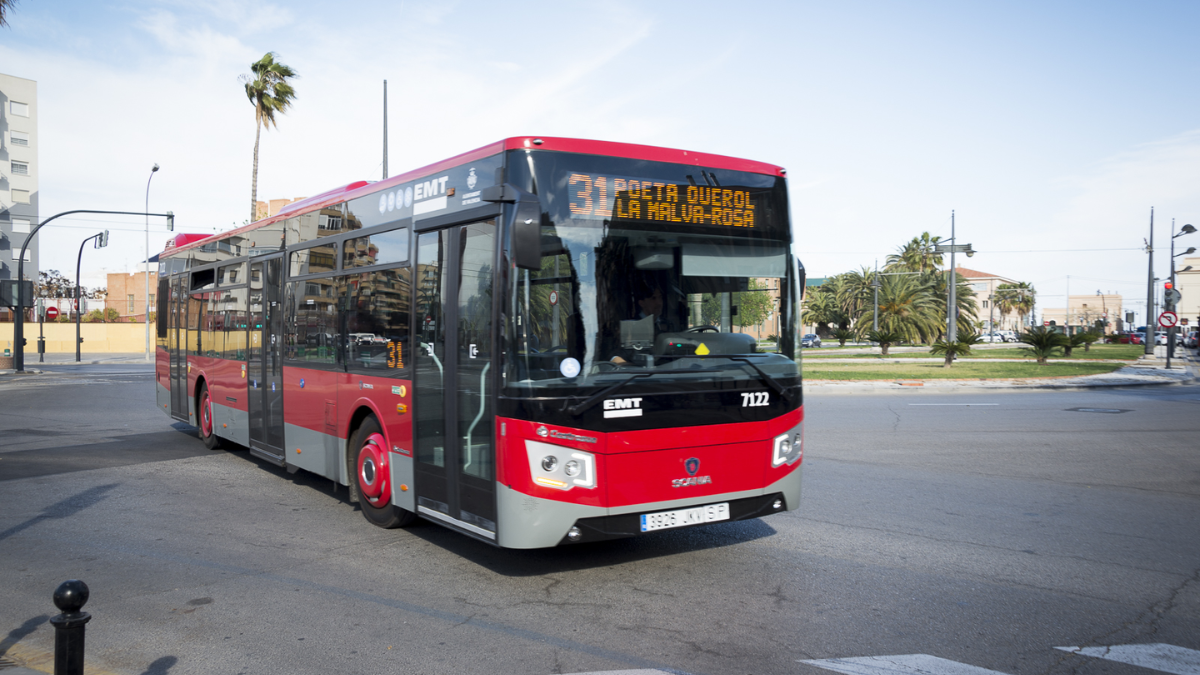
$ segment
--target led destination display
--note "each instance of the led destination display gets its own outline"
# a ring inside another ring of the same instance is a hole
[[[695,224],[699,225],[754,228],[756,223],[756,204],[750,190],[715,186],[666,183],[648,179],[572,172],[567,175],[568,204],[571,215],[576,218],[599,219],[636,220]]]

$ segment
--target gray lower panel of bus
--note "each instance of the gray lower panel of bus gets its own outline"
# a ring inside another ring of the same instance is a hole
[[[346,469],[346,440],[333,435],[308,429],[290,424],[285,424],[284,429],[286,464],[323,476],[344,485],[349,484]],[[392,451],[389,455],[390,477],[393,505],[416,513],[413,458]],[[408,490],[402,490],[401,485],[408,486]]]
[[[793,510],[799,506],[803,466],[798,466],[792,473],[764,489],[743,491],[611,508],[578,505],[533,497],[513,490],[502,484],[497,485],[498,516],[501,523],[498,544],[510,548],[539,548],[556,546],[562,541],[568,529],[579,519],[635,513],[649,513],[759,496],[778,492],[784,495],[788,510]]]
[[[223,405],[213,400],[213,418],[214,432],[217,436],[228,439],[243,446],[249,446],[249,416],[247,412]]]

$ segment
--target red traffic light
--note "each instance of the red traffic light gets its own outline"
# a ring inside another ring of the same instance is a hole
[[[1167,290],[1172,290],[1173,286],[1173,282],[1168,281],[1164,283],[1164,288]]]

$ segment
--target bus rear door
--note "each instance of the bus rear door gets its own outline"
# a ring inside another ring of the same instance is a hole
[[[250,275],[249,310],[248,391],[249,435],[251,453],[280,465],[284,464],[283,436],[282,345],[283,336],[281,294],[282,255],[274,255],[252,261]]]
[[[414,392],[417,512],[425,516],[494,542],[496,537],[494,422],[492,404],[492,297],[496,231],[495,222],[488,220],[419,233],[417,242],[415,327],[416,361]]]
[[[190,423],[187,386],[187,350],[186,311],[189,295],[188,273],[174,277],[170,282],[170,302],[168,308],[168,328],[167,343],[169,358],[171,417]]]

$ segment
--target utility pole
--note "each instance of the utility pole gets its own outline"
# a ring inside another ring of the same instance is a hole
[[[956,277],[955,248],[951,247],[951,253],[948,283],[949,289],[947,313],[948,319],[947,338],[946,342],[956,342]],[[955,213],[952,209],[952,232],[951,241],[956,243],[955,234]]]
[[[1154,210],[1152,206],[1150,216],[1150,229],[1147,250],[1149,259],[1148,268],[1147,311],[1146,336],[1144,342],[1144,354],[1151,358],[1154,352],[1155,332],[1156,324],[1154,318],[1154,279],[1153,264]]]
[[[876,258],[875,265],[875,274],[872,281],[872,285],[874,290],[874,305],[873,328],[874,331],[878,331],[878,318],[879,304],[878,297],[880,282],[878,268],[878,262]]]
[[[385,179],[388,177],[388,140],[387,117],[387,82],[385,78],[383,82],[383,151],[382,178]]]

